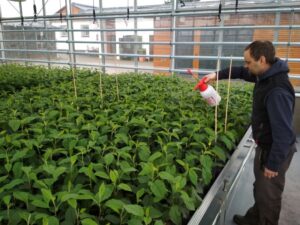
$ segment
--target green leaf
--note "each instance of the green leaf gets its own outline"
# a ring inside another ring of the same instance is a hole
[[[150,156],[148,160],[150,162],[152,162],[161,157],[162,157],[162,153],[160,152],[156,152]]]
[[[132,190],[130,186],[124,183],[120,183],[118,186],[119,189],[122,190],[130,192],[132,192]]]
[[[114,156],[113,153],[109,153],[104,156],[104,160],[106,164],[106,165],[110,165],[114,160]]]
[[[116,184],[119,177],[118,171],[116,170],[110,170],[109,176],[110,176],[111,181],[115,184]]]
[[[70,199],[67,201],[70,206],[75,209],[77,208],[77,200],[75,199]]]
[[[223,149],[217,146],[214,147],[214,148],[209,151],[211,152],[215,155],[216,155],[218,159],[222,160],[224,163],[226,159],[225,151],[224,153]]]
[[[49,225],[49,221],[47,217],[43,217],[42,220],[42,225]]]
[[[150,214],[151,218],[155,219],[158,218],[162,217],[163,215],[163,214],[160,210],[155,208],[151,206],[150,209]]]
[[[139,225],[143,224],[143,220],[140,218],[133,218],[129,220],[128,221],[128,225]]]
[[[24,180],[20,179],[15,179],[13,180],[9,183],[3,186],[2,189],[6,190],[10,190],[14,188],[14,187],[23,183],[24,183]]]
[[[12,169],[13,173],[15,178],[20,178],[24,175],[23,174],[22,168],[23,164],[20,160],[19,162],[15,162]],[[1,181],[1,177],[0,179]]]
[[[155,221],[154,225],[164,225],[163,221],[159,220],[157,221]]]
[[[121,161],[120,164],[120,166],[122,173],[128,173],[137,171],[137,169],[133,167],[126,161]]]
[[[67,169],[64,167],[58,167],[54,170],[53,174],[52,174],[55,179],[56,181],[57,179],[60,175],[61,175],[66,172]]]
[[[174,182],[174,176],[171,174],[167,172],[163,171],[159,173],[159,177],[162,179],[167,180],[171,183]]]
[[[177,159],[176,162],[184,168],[186,168],[186,163],[183,161],[179,159]]]
[[[179,192],[185,187],[186,183],[186,178],[182,176],[180,176],[180,175],[176,177],[175,180],[175,191],[178,192]]]
[[[174,224],[179,225],[182,223],[182,219],[180,209],[180,207],[176,205],[175,205],[171,206],[169,213],[169,216],[171,220]]]
[[[129,139],[128,138],[127,134],[125,133],[117,133],[115,136],[115,141],[113,142],[118,143],[122,143],[122,142],[126,144],[128,144]]]
[[[138,217],[144,217],[144,212],[143,207],[139,206],[141,205],[131,204],[127,204],[129,205],[124,205],[125,210],[129,213],[134,215]]]
[[[17,191],[15,192],[13,192],[13,194],[14,198],[24,202],[25,203],[27,203],[29,198],[29,194],[27,192]]]
[[[205,132],[209,135],[207,136],[214,137],[215,135],[214,129],[213,131],[211,128],[207,127],[203,129],[205,130]]]
[[[10,163],[6,163],[4,166],[7,172],[10,172],[12,168],[12,164]]]
[[[84,125],[83,125],[81,129],[84,130],[92,131],[93,130],[97,130],[97,129],[93,124],[89,123]]]
[[[49,204],[49,201],[54,201],[55,199],[56,198],[52,195],[51,190],[47,189],[41,189],[42,194],[44,199],[47,204]]]
[[[82,173],[83,173],[87,176],[92,180],[96,182],[96,178],[94,172],[93,173],[93,168],[92,164],[88,164],[90,165],[88,167],[84,167],[80,168],[81,169],[77,172]]]
[[[51,216],[47,218],[48,220],[49,225],[59,225],[59,222],[58,218],[54,217],[55,216]]]
[[[190,168],[188,173],[190,181],[196,186],[197,186],[198,178],[198,176],[194,169]]]
[[[212,168],[213,162],[210,156],[206,155],[201,155],[200,158],[200,160],[202,168],[202,176],[203,180],[206,185],[209,184],[212,178]]]
[[[111,209],[119,214],[125,203],[123,201],[116,199],[112,199],[108,200],[106,203],[105,201],[105,205]]]
[[[136,193],[136,198],[138,202],[143,195],[144,195],[145,191],[145,190],[146,189],[143,188],[139,189]]]
[[[10,120],[8,123],[9,127],[15,132],[18,130],[21,124],[21,121],[19,120]]]
[[[30,124],[33,120],[37,119],[37,117],[29,116],[30,117],[26,117],[22,119],[21,124],[25,125],[26,124]]]
[[[103,171],[99,171],[95,173],[95,177],[96,176],[106,179],[110,179],[110,177],[106,174],[107,173]]]
[[[185,191],[181,191],[181,197],[185,205],[189,210],[194,211],[195,209],[195,205],[193,199],[189,197],[189,196]]]
[[[11,160],[11,162],[14,162],[24,158],[27,154],[29,150],[30,149],[26,149],[24,150],[20,150],[16,152],[13,156]]]
[[[137,145],[138,155],[141,161],[147,162],[151,154],[151,152],[149,148],[150,147],[145,144],[147,143],[143,144],[139,143],[138,147]]]
[[[8,206],[10,203],[11,199],[11,195],[7,195],[2,198],[2,199],[6,206]]]
[[[163,199],[166,195],[168,191],[163,181],[161,180],[157,180],[153,182],[149,182],[151,183],[149,185],[152,192],[155,195],[154,202],[157,202]]]
[[[32,202],[31,200],[31,204],[37,207],[42,208],[48,209],[49,208],[49,204],[48,204],[42,200],[37,198],[35,198]]]
[[[226,146],[228,150],[231,150],[233,148],[233,144],[225,135],[222,135],[221,134],[220,139]]]
[[[22,210],[21,210],[17,212],[20,217],[21,218],[25,221],[29,221],[28,220],[30,221],[31,217],[31,213],[30,215],[29,212]]]
[[[236,140],[236,137],[234,133],[230,131],[226,131],[225,135],[233,142],[237,141]]]
[[[99,190],[97,194],[97,202],[100,203],[109,198],[111,195],[113,191],[113,187],[110,185],[105,185],[105,183],[103,183],[99,186]]]
[[[74,155],[70,157],[70,161],[72,166],[77,162],[78,156],[76,155]]]
[[[63,202],[67,201],[71,199],[77,199],[79,195],[74,193],[72,193],[62,192],[64,193],[61,198],[60,201]]]
[[[150,175],[152,172],[154,168],[154,165],[151,163],[142,163],[144,162],[140,163],[141,165],[142,170],[139,174],[139,176]]]
[[[29,176],[30,171],[31,173],[32,167],[30,166],[28,167],[22,167],[22,169],[27,176]]]
[[[5,176],[0,177],[0,183],[4,181],[5,181],[8,176],[9,175],[5,175]],[[1,184],[0,186],[2,186]]]

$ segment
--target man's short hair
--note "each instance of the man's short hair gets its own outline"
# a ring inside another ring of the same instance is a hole
[[[257,61],[259,60],[261,56],[264,56],[266,58],[266,62],[269,64],[273,64],[275,61],[275,49],[272,43],[273,42],[267,41],[257,40],[249,44],[245,49],[245,51],[249,49],[250,55],[253,58]]]

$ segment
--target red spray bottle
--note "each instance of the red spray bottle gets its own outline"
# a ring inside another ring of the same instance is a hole
[[[210,106],[214,106],[218,105],[221,99],[220,95],[217,92],[212,86],[205,83],[205,78],[202,78],[199,82],[195,87],[194,90],[199,90],[201,95],[204,99]]]
[[[195,87],[194,90],[199,90],[201,95],[207,103],[211,106],[215,106],[219,104],[221,100],[221,98],[220,96],[214,88],[210,85],[209,85],[205,82],[206,78],[202,78]],[[186,71],[193,76],[194,76],[191,70],[189,69]]]

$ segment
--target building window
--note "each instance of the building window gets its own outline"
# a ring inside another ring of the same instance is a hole
[[[62,25],[60,28],[64,31],[61,31],[60,36],[63,37],[67,37],[68,35],[67,31],[65,30],[67,30],[67,26],[66,25]]]
[[[193,55],[193,45],[177,44],[175,47],[175,55],[185,56],[189,56]],[[193,38],[194,32],[192,31],[177,31],[176,34],[176,42],[193,42]],[[182,69],[191,68],[193,64],[192,65],[193,60],[191,59],[189,59],[175,58],[175,68],[178,69]]]
[[[81,29],[83,30],[85,30],[81,32],[81,37],[89,37],[89,25],[81,25]]]
[[[224,30],[223,37],[223,42],[251,42],[253,39],[253,30],[249,29],[235,29],[231,30]],[[222,46],[222,56],[230,57],[231,55],[234,57],[243,57],[244,47],[245,49],[246,45],[237,45],[233,44],[227,45],[227,44]],[[218,56],[218,45],[200,45],[200,56]],[[201,42],[218,42],[219,35],[219,31],[202,31],[201,36]],[[200,60],[200,67],[203,69],[211,69],[216,70],[217,60]],[[229,60],[222,60],[221,69],[229,66],[230,62]],[[233,66],[241,66],[245,63],[242,61],[235,61]]]
[[[219,31],[213,30],[203,30],[205,31],[201,31],[201,42],[218,42]],[[201,45],[200,43],[200,55],[203,56],[217,56],[218,54],[218,45],[207,45],[205,44]],[[199,61],[199,65],[201,69],[216,69],[216,64],[217,60],[207,59],[200,59]]]

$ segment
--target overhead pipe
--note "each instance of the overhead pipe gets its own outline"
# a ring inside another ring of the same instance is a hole
[[[138,57],[142,56],[152,58],[164,58],[185,59],[192,59],[213,60],[218,60],[219,58],[223,60],[228,60],[232,59],[238,61],[243,61],[244,59],[243,57],[239,57],[221,56],[220,57],[216,56],[204,56],[184,55],[179,55],[175,56],[169,55],[155,55],[135,54],[127,54],[107,53],[93,53],[77,52],[73,51],[72,54],[77,55],[87,55],[100,56],[104,55],[105,56],[125,56],[135,58],[133,57]],[[17,52],[23,52],[44,53],[52,53],[67,54],[71,54],[71,52],[69,51],[56,51],[38,50],[18,49],[0,49],[0,51]],[[290,61],[288,62],[300,62],[300,58],[292,58],[288,60]]]
[[[159,10],[147,11],[146,12],[142,11],[138,11],[130,13],[130,17],[154,17],[158,16],[160,17],[167,16],[165,17],[176,16],[202,16],[200,15],[207,16],[205,15],[214,16],[219,13],[212,9],[211,10],[196,8],[189,9],[185,8],[183,9],[178,9],[174,12],[171,11],[171,9],[163,10],[164,9]],[[265,8],[247,8],[239,9],[239,14],[267,13],[280,12],[291,12],[293,9],[296,13],[300,11],[299,5],[294,6],[296,7],[290,6],[292,7],[287,7],[273,8],[269,6]],[[105,19],[124,18],[128,17],[121,12],[102,12],[102,15],[100,14],[95,18],[100,19]],[[94,14],[70,14],[69,17],[73,19],[90,19]],[[37,21],[40,19],[45,19],[49,20],[52,19],[56,20],[60,20],[60,15],[47,15],[45,16],[38,17]],[[234,14],[236,9],[229,9],[225,8],[222,10],[222,14]],[[17,22],[21,18],[15,17],[1,19],[5,22],[8,21],[13,21]],[[24,20],[32,20],[34,17],[24,17]]]
[[[172,30],[180,31],[201,30],[229,30],[238,29],[236,30],[245,29],[262,29],[266,30],[271,29],[275,30],[280,29],[278,30],[300,29],[300,25],[292,25],[294,26],[286,25],[266,25],[260,26],[250,25],[246,25],[244,26],[224,26],[198,27],[188,27],[166,28],[142,28],[120,29],[102,29],[104,30],[98,29],[72,29],[73,32],[86,32],[84,31],[95,32],[104,31],[109,32],[122,31],[126,32],[139,31],[164,31],[168,32]],[[50,28],[52,29],[27,29],[23,31],[26,32],[41,32],[39,31],[50,32],[56,31],[63,32],[70,31],[70,29],[54,29]],[[5,30],[5,32],[20,32],[20,30]]]
[[[126,44],[139,44],[158,45],[208,45],[247,45],[251,43],[252,42],[174,42],[136,42],[126,41],[122,42],[116,41],[78,41],[58,40],[39,40],[39,42],[46,42],[63,43],[67,43],[71,42],[83,44],[121,44],[119,43]],[[285,46],[289,44],[289,42],[271,42],[276,46]],[[17,40],[1,40],[1,42],[19,42],[24,40]],[[290,42],[291,47],[292,46],[300,46],[300,42]],[[25,42],[36,42],[36,40],[25,40],[23,41]]]

